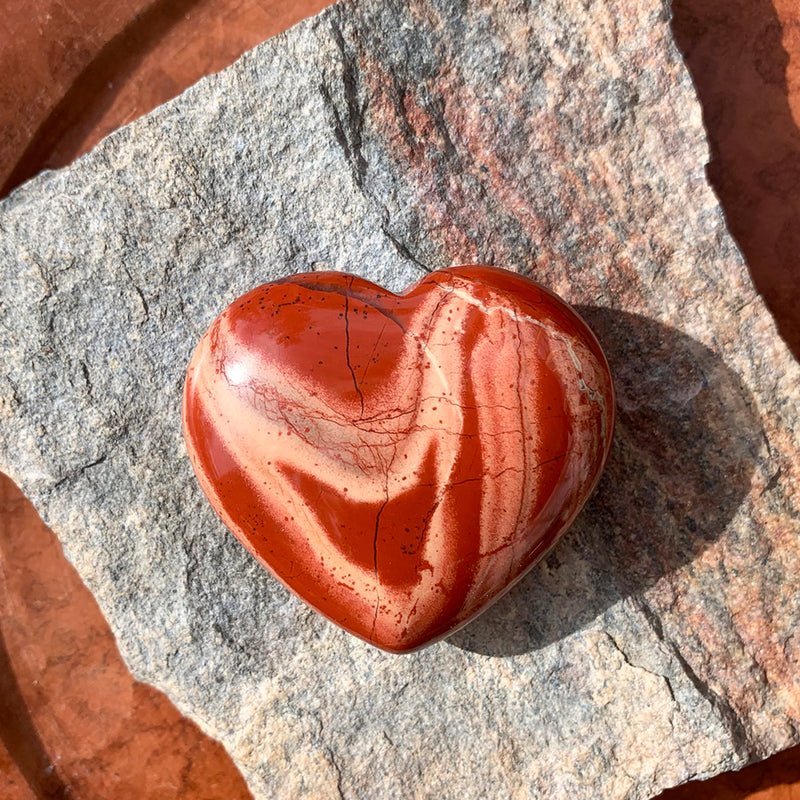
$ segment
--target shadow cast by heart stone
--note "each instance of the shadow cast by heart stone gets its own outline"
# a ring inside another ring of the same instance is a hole
[[[446,641],[462,649],[493,656],[509,656],[537,650],[587,626],[616,601],[642,592],[664,576],[695,559],[708,545],[720,537],[747,494],[764,435],[749,391],[718,355],[685,334],[638,315],[596,307],[578,307],[579,312],[595,331],[608,357],[617,390],[617,424],[612,452],[599,486],[575,524],[547,558],[482,615]]]

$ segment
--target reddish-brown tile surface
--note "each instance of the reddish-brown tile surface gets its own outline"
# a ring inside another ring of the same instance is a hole
[[[92,599],[62,555],[58,543],[8,478],[0,478],[0,798],[15,800],[64,797],[247,798],[247,789],[224,750],[181,716],[162,694],[133,680],[121,662],[111,634]],[[43,168],[65,165],[111,131],[173,96],[205,74],[223,68],[246,49],[328,4],[326,0],[41,0],[0,0],[0,186],[2,195]],[[674,30],[698,89],[714,155],[708,171],[756,282],[796,355],[800,354],[800,89],[800,4],[795,0],[673,0]],[[664,793],[663,800],[800,800],[800,747],[738,772]]]
[[[706,782],[693,782],[663,793],[657,800],[800,800],[800,748],[796,747],[739,771],[724,774]]]
[[[102,137],[176,95],[203,76],[228,66],[244,51],[330,4],[330,0],[91,0],[0,0],[0,61],[5,79],[0,85],[0,196],[43,169],[63,166],[93,146]]]
[[[10,800],[36,800],[36,796],[6,747],[0,741],[0,797]]]
[[[713,158],[706,171],[725,211],[729,227],[744,254],[757,287],[772,310],[780,331],[796,356],[800,358],[800,4],[795,0],[673,0],[673,32],[683,53],[700,97]],[[800,800],[800,746],[736,773],[729,773],[704,783],[695,782],[663,794],[661,800]]]
[[[162,693],[132,680],[116,649],[114,639],[95,602],[64,557],[57,540],[9,479],[0,475],[0,798],[11,800],[38,798],[175,798],[219,800],[250,797],[243,780],[222,747],[181,716]],[[3,194],[42,169],[65,165],[113,130],[171,98],[204,75],[227,66],[245,50],[327,5],[323,0],[249,0],[178,0],[149,3],[138,0],[35,0],[31,2],[0,2],[0,65],[6,78],[0,86],[0,179]]]
[[[800,166],[800,4],[797,0],[673,0],[673,29],[699,93],[713,156],[706,173],[720,198],[731,232],[745,255],[755,283],[775,315],[781,332],[796,356],[800,357]]]
[[[8,478],[0,475],[0,618],[3,627],[0,642],[0,741],[0,798],[163,798],[241,799],[250,797],[243,780],[220,744],[203,735],[195,725],[182,717],[163,694],[132,679],[117,651],[113,637],[93,598],[64,557],[59,542]]]

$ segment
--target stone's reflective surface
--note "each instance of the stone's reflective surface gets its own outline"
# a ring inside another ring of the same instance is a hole
[[[339,273],[307,273],[257,288],[231,304],[205,333],[189,365],[184,396],[184,429],[190,456],[202,488],[226,525],[286,586],[329,619],[379,647],[395,652],[413,650],[449,633],[477,614],[526,572],[570,525],[595,485],[610,447],[614,418],[613,389],[607,363],[591,331],[571,309],[544,288],[511,272],[488,267],[459,267],[433,273],[398,296],[356,277]]]

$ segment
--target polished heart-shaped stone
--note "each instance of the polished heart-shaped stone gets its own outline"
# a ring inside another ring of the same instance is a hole
[[[225,524],[282,583],[319,612],[352,633],[385,650],[411,651],[450,633],[479,613],[527,572],[572,523],[597,482],[610,447],[614,421],[613,386],[607,362],[592,332],[570,307],[540,285],[507,270],[473,266],[435,271],[398,296],[353,275],[327,272],[297,275],[259,287],[236,300],[211,324],[192,357],[185,384],[183,422],[188,451],[202,489]]]

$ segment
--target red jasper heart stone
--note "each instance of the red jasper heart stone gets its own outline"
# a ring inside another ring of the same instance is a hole
[[[459,267],[431,273],[399,296],[353,275],[327,272],[298,275],[259,287],[236,300],[211,324],[192,357],[185,384],[183,422],[188,451],[202,489],[228,528],[285,586],[330,620],[380,648],[396,652],[413,650],[454,631],[485,608],[527,572],[572,523],[597,482],[610,447],[614,420],[613,387],[607,362],[591,330],[564,302],[536,283],[508,271],[487,267]]]

